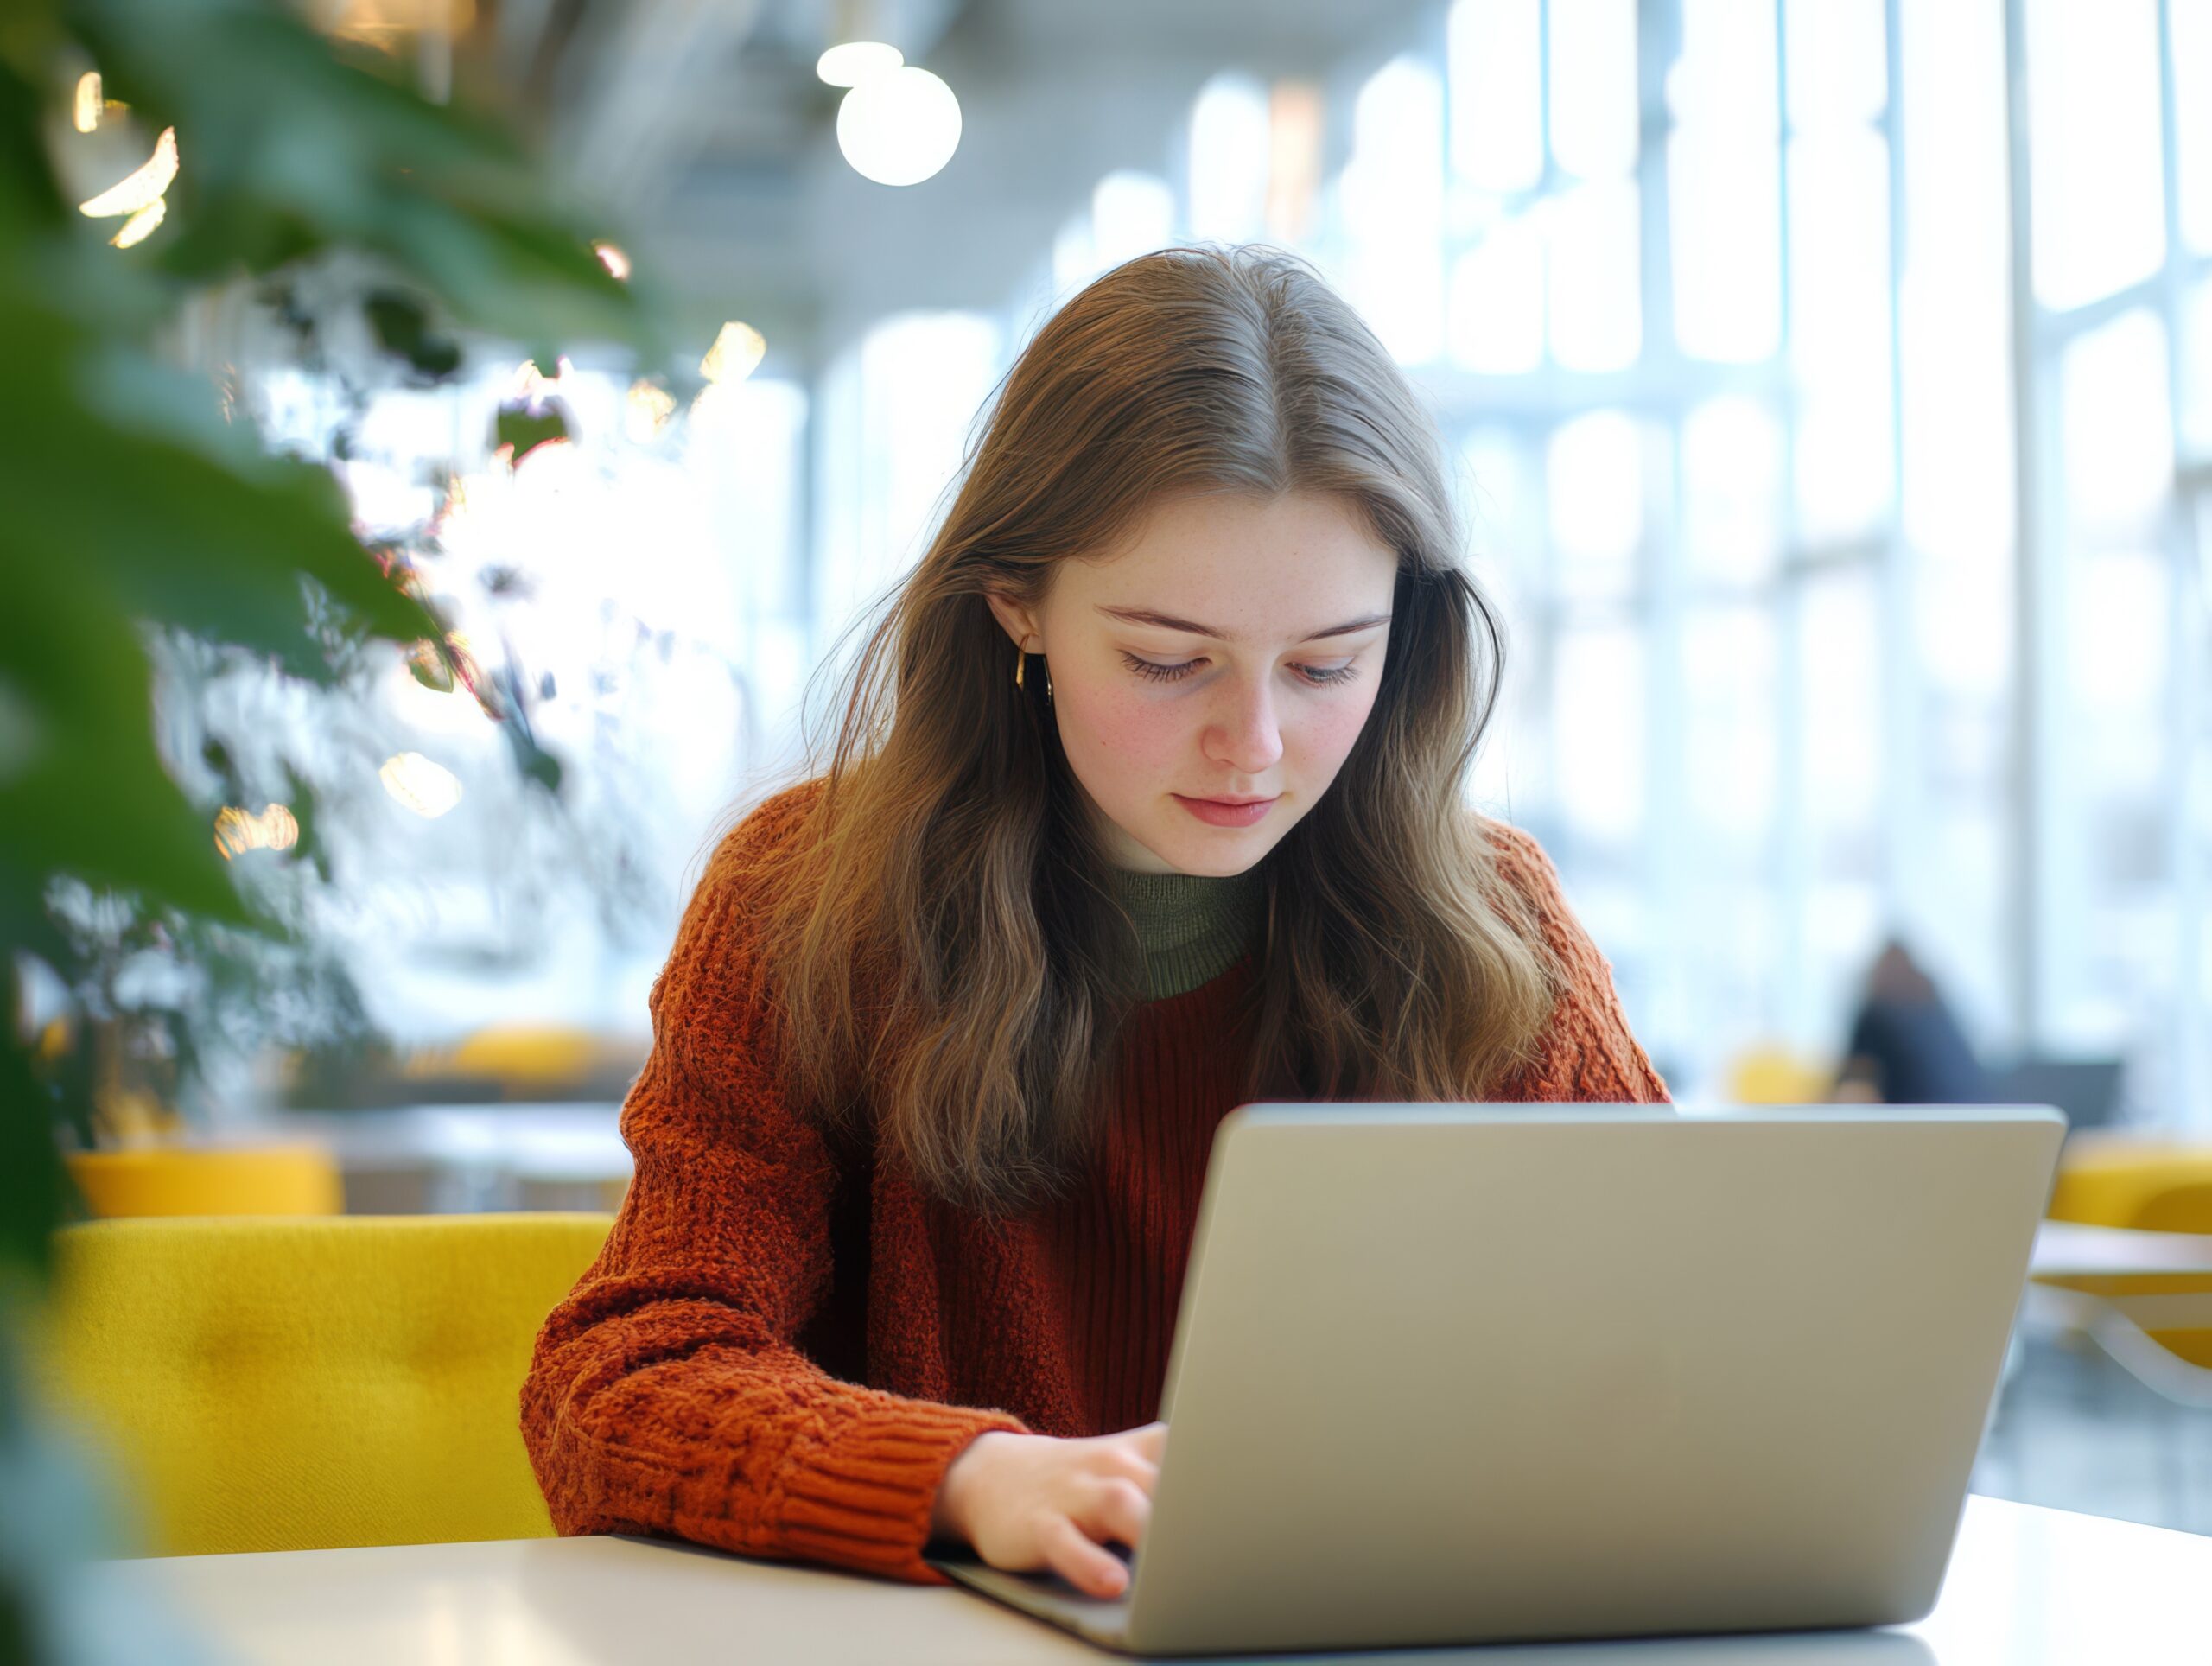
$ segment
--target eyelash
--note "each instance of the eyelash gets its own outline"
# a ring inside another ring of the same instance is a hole
[[[1122,658],[1132,671],[1151,680],[1166,683],[1178,681],[1192,672],[1201,662],[1195,660],[1177,664],[1166,664],[1150,661],[1124,652]],[[1306,666],[1297,667],[1304,679],[1313,687],[1325,687],[1351,681],[1357,676],[1357,667],[1351,665],[1325,669]]]

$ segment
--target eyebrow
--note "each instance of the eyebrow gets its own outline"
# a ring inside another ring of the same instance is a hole
[[[1100,613],[1127,621],[1232,643],[1240,639],[1236,635],[1205,625],[1147,609],[1119,607],[1094,604]],[[1390,622],[1390,614],[1371,614],[1310,633],[1298,640],[1309,641],[1351,633]]]

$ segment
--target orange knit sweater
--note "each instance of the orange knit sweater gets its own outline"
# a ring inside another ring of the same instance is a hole
[[[521,1400],[524,1439],[558,1531],[667,1534],[748,1554],[808,1559],[926,1582],[940,1578],[921,1560],[939,1478],[969,1440],[993,1428],[1078,1436],[1136,1426],[1155,1416],[1212,1133],[1238,1098],[1245,1052],[1236,1014],[1249,961],[1186,993],[1142,1005],[1124,1034],[1127,1088],[1079,1188],[1015,1224],[994,1225],[922,1195],[890,1159],[842,1161],[781,1093],[747,887],[760,854],[791,834],[818,788],[810,784],[770,799],[721,843],[685,914],[671,956],[651,996],[655,1045],[620,1116],[636,1174],[603,1251],[543,1326]],[[1531,900],[1570,977],[1534,1059],[1496,1095],[1502,1101],[1654,1101],[1667,1092],[1624,1023],[1605,962],[1568,912],[1549,862],[1526,834],[1491,823],[1503,875]]]

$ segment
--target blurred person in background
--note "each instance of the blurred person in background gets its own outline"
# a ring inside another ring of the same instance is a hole
[[[1937,985],[1902,941],[1892,936],[1885,944],[1869,970],[1851,1029],[1835,1095],[1837,1099],[1897,1104],[1963,1104],[1989,1102],[1990,1078]]]
[[[1491,607],[1465,570],[1433,424],[1383,347],[1307,264],[1274,251],[1208,247],[1148,254],[1108,272],[1052,317],[1007,374],[944,524],[863,647],[826,770],[762,804],[718,845],[653,991],[654,1048],[621,1116],[636,1174],[603,1252],[543,1327],[522,1401],[527,1447],[561,1532],[653,1532],[928,1582],[931,1539],[964,1542],[998,1567],[1053,1570],[1090,1594],[1117,1594],[1146,1524],[1166,1430],[1155,1417],[1214,1127],[1235,1105],[1259,1099],[1664,1101],[1667,1091],[1624,1021],[1609,973],[1534,840],[1465,808],[1465,779],[1497,698],[1502,645]]]

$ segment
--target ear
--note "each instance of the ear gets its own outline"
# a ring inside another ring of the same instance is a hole
[[[1043,652],[1042,636],[1034,610],[1021,603],[994,593],[987,593],[986,600],[994,615],[1015,645],[1024,652],[1033,653]]]

